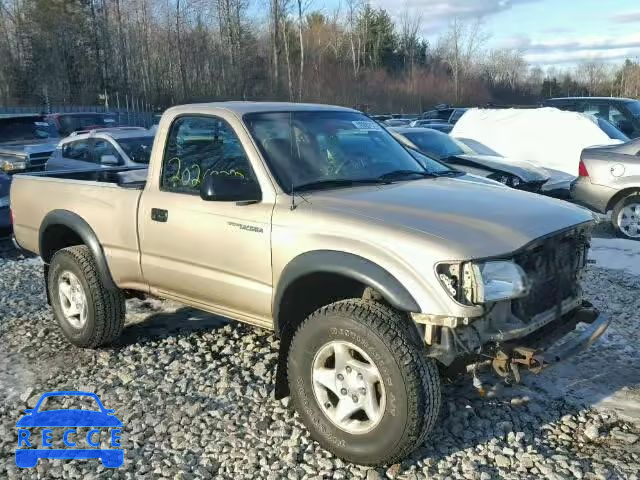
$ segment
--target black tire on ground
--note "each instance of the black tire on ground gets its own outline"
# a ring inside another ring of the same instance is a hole
[[[299,327],[292,341],[288,359],[288,382],[295,407],[313,437],[326,449],[346,460],[360,464],[377,466],[399,462],[419,446],[438,420],[441,401],[440,378],[435,362],[427,357],[424,344],[416,342],[411,321],[406,315],[380,303],[359,299],[338,301],[312,313]],[[366,353],[380,371],[386,399],[386,407],[379,423],[368,432],[353,434],[338,427],[321,409],[312,385],[312,371],[315,355],[332,340],[352,343]]]
[[[48,276],[49,293],[55,316],[64,334],[71,343],[79,347],[93,348],[109,344],[119,337],[124,327],[125,311],[125,297],[119,289],[115,291],[104,288],[93,257],[88,247],[83,245],[65,248],[56,252],[51,261]],[[80,328],[76,328],[67,320],[62,312],[58,290],[59,284],[59,277],[66,271],[73,273],[79,281],[86,296],[88,307],[87,322]]]
[[[618,203],[614,206],[611,219],[615,231],[617,236],[624,238],[635,240],[640,240],[640,237],[632,237],[626,233],[623,229],[621,229],[619,224],[618,219],[620,213],[623,208],[633,203],[639,205],[640,205],[640,193],[633,193],[618,201]],[[637,213],[639,219],[640,217],[640,207],[637,207]]]

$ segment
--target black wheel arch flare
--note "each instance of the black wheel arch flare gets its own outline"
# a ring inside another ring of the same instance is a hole
[[[51,241],[46,234],[48,228],[56,226],[61,226],[66,227],[75,233],[89,249],[94,259],[104,287],[111,290],[116,290],[118,289],[113,280],[102,246],[99,241],[97,236],[91,227],[82,217],[75,213],[67,210],[53,210],[46,215],[41,224],[39,232],[39,250],[41,256],[47,267],[54,252],[51,252],[47,242]]]

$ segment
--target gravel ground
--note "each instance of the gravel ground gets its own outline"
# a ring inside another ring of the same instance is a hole
[[[270,332],[245,326],[167,302],[129,301],[126,333],[115,347],[96,351],[75,349],[64,340],[45,302],[40,260],[22,258],[5,244],[0,246],[0,391],[0,478],[212,478],[255,479],[341,478],[518,479],[614,479],[637,480],[640,476],[640,414],[635,415],[640,399],[640,355],[637,350],[640,277],[622,271],[591,267],[586,278],[587,295],[615,320],[603,340],[564,367],[536,376],[527,376],[523,386],[506,387],[487,374],[482,375],[490,393],[481,399],[467,378],[445,385],[442,420],[422,447],[403,463],[380,469],[363,468],[335,458],[312,441],[292,411],[288,401],[273,400],[273,384],[278,342]],[[32,407],[41,393],[52,390],[86,390],[96,392],[107,408],[113,408],[123,424],[124,467],[107,471],[97,460],[76,461],[40,460],[36,469],[22,470],[15,467],[13,455],[17,440],[15,424],[25,408]]]

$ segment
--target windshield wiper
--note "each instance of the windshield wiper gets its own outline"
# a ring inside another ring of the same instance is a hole
[[[444,170],[442,171],[433,172],[432,175],[439,177],[453,177],[460,176],[465,174],[466,173],[458,170]]]
[[[396,170],[388,172],[378,177],[377,179],[382,182],[391,182],[394,180],[413,175],[417,175],[423,178],[429,177],[433,177],[434,174],[426,171],[412,170],[408,170]]]
[[[295,192],[308,190],[330,188],[348,187],[353,185],[364,184],[377,184],[382,183],[382,180],[374,178],[368,179],[327,179],[310,182],[294,186],[293,189]]]

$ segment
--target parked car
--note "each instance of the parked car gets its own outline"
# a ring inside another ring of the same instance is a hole
[[[388,119],[383,122],[384,126],[394,127],[401,126],[409,125],[412,121],[411,119],[399,118],[391,118],[393,119]]]
[[[630,138],[640,137],[640,100],[626,98],[612,97],[567,97],[565,98],[552,98],[545,101],[543,105],[557,108],[563,110],[567,110],[595,115],[608,121]]]
[[[54,124],[60,136],[67,136],[74,132],[82,130],[87,130],[95,128],[104,128],[117,126],[117,120],[115,114],[90,112],[75,112],[71,113],[55,113],[47,115],[47,120]]]
[[[411,127],[422,127],[429,128],[447,133],[453,129],[453,125],[442,121],[430,119],[426,120],[422,119],[418,119],[413,121],[408,125]]]
[[[626,143],[612,146],[587,148],[583,150],[579,167],[579,176],[573,183],[571,187],[571,196],[573,200],[594,210],[601,213],[612,212],[611,218],[613,226],[617,234],[622,237],[636,240],[640,240],[640,137]]]
[[[11,226],[9,204],[9,196],[11,180],[10,176],[0,171],[0,236],[2,236],[9,230]]]
[[[443,123],[439,121],[433,120],[414,120],[409,126],[414,128],[419,127],[429,128],[430,129],[439,131],[444,133],[448,133],[452,131],[454,125],[447,123]]]
[[[53,125],[42,115],[6,115],[0,117],[0,170],[9,173],[28,170],[41,170],[54,149],[59,140],[59,136]]]
[[[394,128],[390,130],[396,138],[409,147],[415,149],[452,167],[476,175],[483,176],[514,188],[539,193],[543,185],[549,178],[545,171],[528,162],[508,160],[498,155],[488,155],[487,152],[479,153],[466,144],[444,133],[428,128],[412,128]]]
[[[610,321],[583,300],[580,282],[586,262],[593,217],[585,208],[499,186],[464,181],[427,171],[388,131],[356,110],[338,107],[281,103],[230,102],[173,107],[163,115],[151,158],[148,181],[131,184],[121,180],[126,167],[105,170],[48,172],[16,176],[11,191],[16,245],[42,256],[51,306],[64,335],[78,347],[95,347],[113,342],[123,331],[127,296],[139,292],[168,298],[272,330],[281,339],[276,373],[276,399],[290,394],[302,421],[319,444],[345,460],[370,465],[394,464],[421,444],[440,416],[441,386],[438,367],[492,360],[497,373],[507,376],[521,368],[542,369],[590,346],[606,329]],[[180,134],[195,123],[214,132],[207,140]],[[582,322],[589,324],[578,335],[560,345],[555,342]],[[542,360],[536,349],[549,347],[554,350]]]
[[[600,116],[589,114],[584,114],[589,118],[605,133],[607,134],[610,139],[625,142],[630,140],[630,138],[610,122],[602,117]]]
[[[95,129],[84,132],[77,132],[63,139],[58,145],[46,165],[46,170],[78,169],[94,167],[131,166],[148,165],[155,132],[139,127],[113,127],[115,128]]]
[[[469,108],[459,108],[444,106],[436,106],[435,109],[424,112],[421,119],[428,120],[435,120],[441,123],[455,124],[459,119]]]

